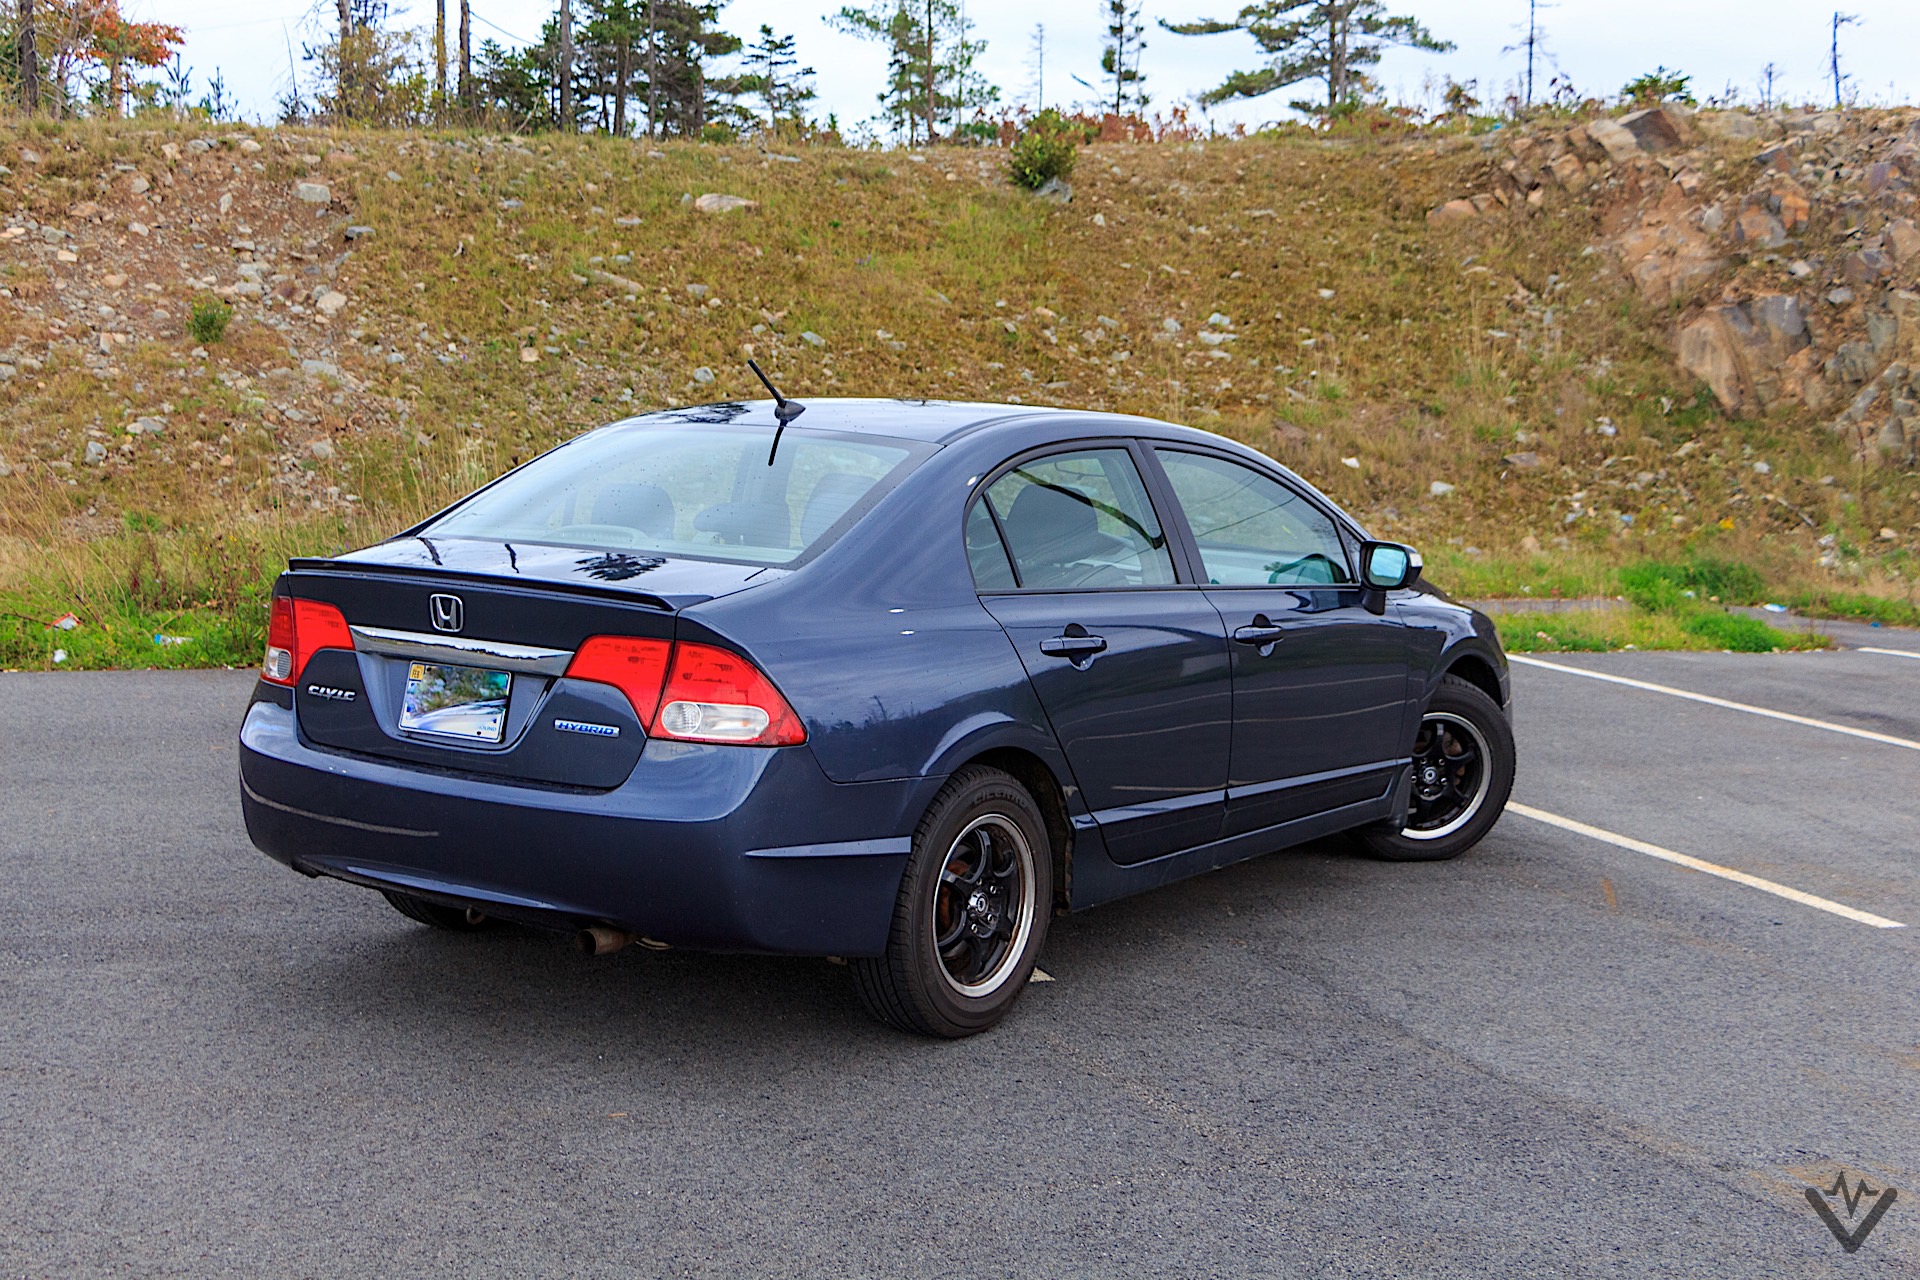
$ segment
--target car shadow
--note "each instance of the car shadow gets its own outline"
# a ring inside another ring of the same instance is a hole
[[[271,1026],[295,1017],[312,1043],[340,1046],[349,1055],[362,1045],[418,1045],[421,1030],[432,1032],[444,1049],[492,1059],[559,1045],[589,1045],[606,1056],[652,1055],[664,1048],[709,1061],[759,1057],[773,1044],[804,1055],[810,1048],[931,1046],[938,1042],[904,1038],[868,1018],[860,1008],[850,968],[820,959],[650,950],[635,946],[605,958],[580,955],[564,935],[504,924],[472,934],[437,931],[408,922],[369,894],[326,911],[327,942],[293,952],[289,964],[254,968],[252,1026]],[[1044,999],[1108,1003],[1127,972],[1193,965],[1196,945],[1229,938],[1254,919],[1313,909],[1314,902],[1364,891],[1367,882],[1403,870],[1354,858],[1342,841],[1325,841],[1255,859],[1083,913],[1055,919],[1040,964],[1061,981]],[[1031,991],[1012,1017],[1019,1021],[1034,1005]]]

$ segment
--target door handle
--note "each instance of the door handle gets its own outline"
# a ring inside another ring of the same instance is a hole
[[[1076,624],[1065,634],[1040,641],[1040,651],[1048,656],[1064,657],[1076,663],[1106,650],[1108,646],[1106,640],[1100,636],[1088,634]]]
[[[1265,614],[1259,614],[1254,618],[1252,624],[1235,629],[1231,636],[1234,641],[1245,644],[1268,647],[1284,638],[1286,629],[1272,624]]]

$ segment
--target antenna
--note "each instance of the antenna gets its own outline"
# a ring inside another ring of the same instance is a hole
[[[787,424],[805,412],[806,405],[786,399],[774,385],[755,360],[749,358],[747,364],[775,400],[775,415],[778,423],[772,445],[769,452],[768,465],[773,465],[781,435]]]

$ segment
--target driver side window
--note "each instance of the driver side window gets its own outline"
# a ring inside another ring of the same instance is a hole
[[[1254,469],[1216,456],[1157,448],[1156,453],[1192,529],[1209,582],[1225,586],[1266,585],[1299,586],[1345,585],[1354,581],[1335,522],[1296,492]]]

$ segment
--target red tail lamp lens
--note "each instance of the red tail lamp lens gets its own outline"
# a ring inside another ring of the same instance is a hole
[[[566,672],[567,677],[606,684],[618,688],[626,695],[643,725],[650,733],[673,646],[669,641],[597,635],[589,639],[577,650]]]
[[[725,649],[684,641],[676,646],[655,732],[664,737],[690,741],[769,746],[796,745],[807,741],[804,726],[781,694],[750,661]]]
[[[750,661],[730,651],[702,644],[598,635],[584,642],[571,661],[566,676],[615,686],[626,694],[648,735],[685,741],[765,746],[796,745],[807,741],[803,724],[776,688]]]
[[[276,595],[271,601],[268,640],[263,666],[263,678],[272,683],[290,685],[296,682],[313,654],[324,649],[353,649],[352,635],[342,613],[336,606],[317,601],[301,600]]]
[[[295,680],[294,666],[295,630],[294,615],[291,598],[275,594],[271,599],[268,638],[262,666],[263,679],[277,684],[290,685]]]

